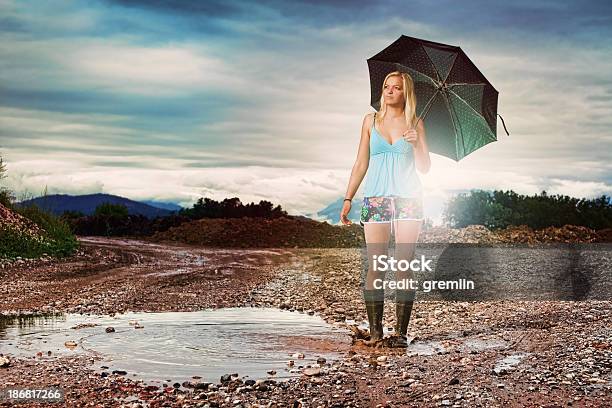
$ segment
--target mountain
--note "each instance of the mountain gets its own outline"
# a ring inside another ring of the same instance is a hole
[[[183,207],[172,202],[162,202],[151,200],[143,200],[145,201],[141,201],[141,202],[157,208],[159,208],[171,211],[177,211],[177,212],[183,208]]]
[[[340,222],[340,217],[339,217],[343,204],[344,197],[340,197],[340,198],[330,204],[311,217],[321,221],[326,220],[332,224],[336,224]],[[362,198],[358,197],[354,197],[352,201],[352,205],[348,217],[351,221],[355,223],[359,223],[360,217],[361,206]]]
[[[157,216],[165,216],[171,214],[171,211],[153,206],[148,204],[114,195],[99,193],[94,194],[82,195],[73,196],[64,194],[56,194],[39,197],[23,201],[17,204],[24,206],[32,203],[57,215],[61,215],[66,211],[79,211],[86,215],[91,215],[97,206],[103,203],[108,202],[114,204],[123,204],[127,207],[129,214],[140,214],[148,218],[153,218]]]

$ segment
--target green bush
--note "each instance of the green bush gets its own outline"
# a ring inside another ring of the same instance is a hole
[[[34,222],[46,232],[46,237],[54,242],[52,246],[52,254],[58,256],[66,256],[72,254],[78,246],[78,243],[68,224],[49,212],[44,211],[34,204],[29,206],[22,207],[17,210],[20,214]]]
[[[220,202],[209,198],[201,198],[190,208],[184,208],[178,211],[178,215],[188,217],[195,220],[205,218],[231,218],[254,217],[272,219],[289,215],[285,212],[279,204],[275,208],[272,202],[265,200],[261,200],[256,204],[252,202],[246,205],[243,204],[238,197],[226,198]]]
[[[66,210],[61,214],[60,218],[63,220],[68,221],[80,218],[85,216],[84,212],[72,210]]]
[[[67,223],[54,215],[41,209],[37,206],[33,204],[25,207],[16,207],[14,210],[21,215],[29,219],[45,231],[42,239],[38,240],[30,235],[5,227],[0,232],[0,256],[9,257],[13,257],[20,256],[26,258],[40,257],[44,252],[51,256],[61,257],[71,255],[78,247],[78,242]]]
[[[35,258],[40,256],[47,251],[49,242],[42,239],[39,240],[31,236],[0,225],[0,258],[14,258],[18,257],[27,258]]]
[[[124,204],[115,204],[106,202],[97,206],[94,211],[94,216],[112,216],[120,218],[127,218],[129,214],[128,209]]]
[[[512,191],[493,191],[473,190],[468,193],[459,194],[448,201],[444,210],[444,220],[452,227],[461,228],[471,224],[481,224],[493,229],[524,224],[536,229],[552,226],[559,227],[567,224],[583,226],[596,229],[612,228],[612,205],[608,196],[604,195],[594,199],[576,198],[563,195],[548,195],[544,190],[540,195],[536,194],[532,196],[520,195]]]
[[[12,203],[14,202],[15,198],[15,197],[11,191],[5,188],[0,188],[0,204],[1,204],[8,208],[12,208]]]

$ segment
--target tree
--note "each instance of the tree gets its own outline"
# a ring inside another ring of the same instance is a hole
[[[6,167],[1,156],[0,157],[0,179],[6,178]]]
[[[584,226],[594,229],[610,228],[612,224],[612,206],[609,196],[604,195],[594,199],[580,199],[564,195],[550,195],[543,191],[539,194],[531,196],[520,195],[512,191],[493,191],[473,190],[466,194],[460,194],[450,199],[445,206],[444,219],[452,227],[464,227],[471,224],[481,224],[491,228],[504,228],[510,225],[518,225],[525,224],[535,229],[539,229],[550,226],[560,227],[567,224]]]
[[[116,204],[105,202],[96,207],[95,212],[94,210],[94,215],[99,216],[115,216],[120,218],[127,217],[129,213],[127,207],[123,204]]]
[[[9,189],[4,187],[0,187],[0,204],[5,206],[11,208],[13,203],[15,199],[13,192]],[[1,156],[0,157],[0,180],[7,177],[6,174],[6,166]]]

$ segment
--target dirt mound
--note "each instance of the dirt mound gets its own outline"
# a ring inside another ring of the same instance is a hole
[[[565,225],[561,227],[549,227],[535,231],[526,225],[522,225],[515,227],[509,227],[498,232],[498,236],[505,242],[536,243],[561,242],[566,243],[586,243],[595,242],[599,239],[596,231],[587,227],[571,225]]]
[[[363,227],[356,223],[349,226],[341,226],[313,220],[306,217],[290,216],[271,219],[249,217],[222,219],[203,219],[185,223],[165,231],[154,234],[150,239],[154,241],[170,241],[207,246],[244,247],[358,247],[364,245]],[[490,230],[482,225],[470,225],[464,228],[432,227],[422,231],[418,242],[429,243],[476,243],[485,244],[508,243],[523,243],[530,244],[560,242],[572,243],[610,242],[612,230],[602,230],[598,232],[586,227],[571,225],[534,230],[526,225],[512,226],[498,230]]]
[[[605,242],[609,243],[612,242],[612,228],[607,228],[605,229],[599,230],[597,231],[598,237],[597,242]]]
[[[422,232],[419,238],[419,242],[428,243],[492,243],[501,242],[499,238],[491,231],[483,225],[470,225],[464,228],[450,228],[441,226],[437,227],[432,227]]]
[[[363,228],[356,223],[349,226],[337,226],[303,217],[297,217],[289,216],[270,219],[253,217],[202,219],[184,223],[167,231],[155,233],[150,239],[157,242],[170,241],[208,246],[231,247],[326,247],[355,247],[363,244]]]
[[[40,239],[43,236],[44,232],[40,227],[30,220],[4,206],[5,205],[0,204],[0,230],[9,229],[18,233],[28,235],[34,238]]]
[[[557,242],[572,243],[610,242],[610,231],[605,235],[605,230],[597,231],[583,226],[567,225],[560,227],[549,227],[538,230],[534,230],[526,225],[512,226],[498,230],[490,230],[482,225],[470,225],[464,228],[455,229],[444,227],[434,227],[424,231],[419,238],[420,242],[435,243],[480,243],[484,244],[499,243],[524,243],[528,244]]]

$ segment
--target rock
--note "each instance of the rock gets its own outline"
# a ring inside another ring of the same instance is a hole
[[[507,370],[503,367],[494,367],[492,371],[495,375],[500,376],[507,374]]]
[[[194,382],[193,384],[193,388],[199,390],[206,390],[210,387],[211,383],[203,382]]]
[[[10,361],[8,357],[4,356],[0,356],[0,368],[5,368],[10,366]]]
[[[317,376],[321,374],[321,368],[311,367],[309,368],[305,368],[302,372],[304,375],[309,376]]]
[[[105,331],[107,332],[105,333],[110,333],[115,332],[115,331],[114,327],[110,326],[108,327],[106,327]]]

